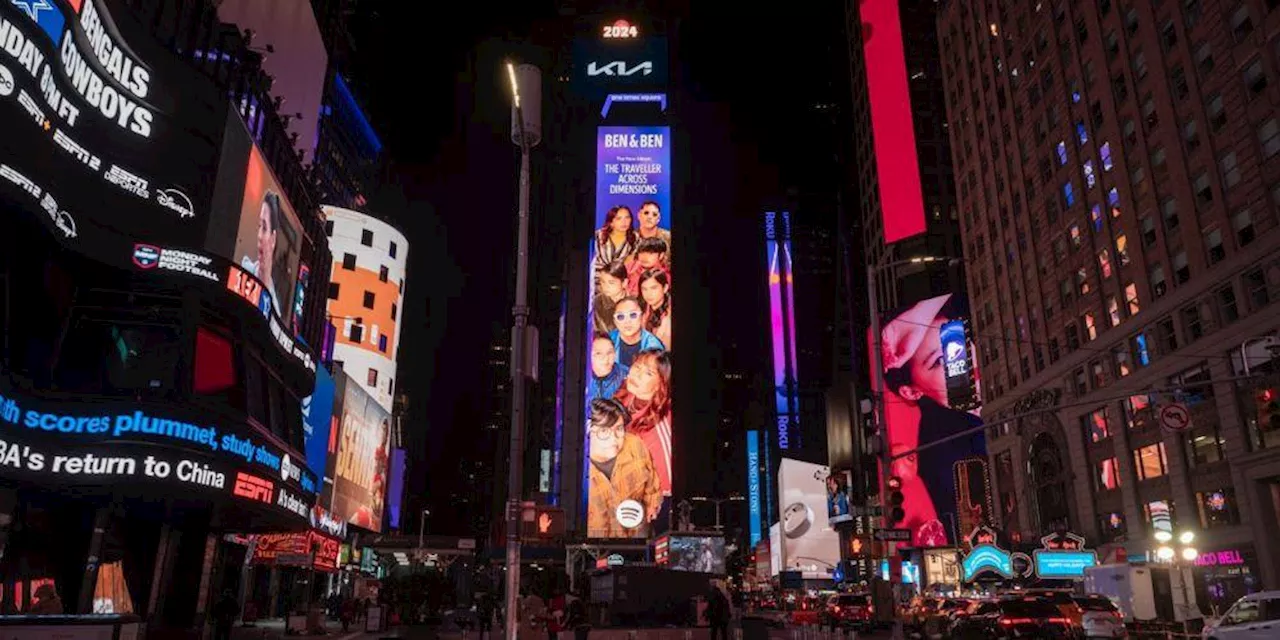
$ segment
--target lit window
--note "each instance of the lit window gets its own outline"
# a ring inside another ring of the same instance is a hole
[[[1111,436],[1109,425],[1107,411],[1103,408],[1092,412],[1081,419],[1086,422],[1086,428],[1090,436],[1091,442],[1098,442]]]
[[[1076,271],[1076,279],[1078,288],[1081,295],[1087,295],[1091,290],[1091,286],[1088,280],[1087,271],[1083,266]]]
[[[1117,377],[1120,378],[1126,377],[1132,373],[1133,369],[1131,365],[1130,356],[1126,347],[1120,347],[1112,351],[1113,360]]]
[[[1057,156],[1059,161],[1060,166],[1066,165],[1067,161],[1067,149],[1064,141],[1059,141],[1056,148],[1057,152]]]
[[[1090,210],[1090,222],[1095,232],[1100,232],[1102,229],[1102,222],[1101,205],[1094,204]]]
[[[1098,490],[1113,490],[1120,487],[1120,479],[1121,477],[1116,458],[1110,457],[1099,462],[1097,468]]]
[[[1165,500],[1156,500],[1144,504],[1144,515],[1153,531],[1166,531],[1172,533],[1174,527],[1173,512],[1173,505],[1171,501]],[[1159,447],[1163,450],[1162,442]],[[1143,479],[1140,475],[1138,479]]]
[[[1095,187],[1097,182],[1093,161],[1092,160],[1088,160],[1083,163],[1083,170],[1087,189],[1091,189]]]
[[[1109,249],[1103,248],[1098,253],[1098,259],[1100,271],[1103,278],[1109,278],[1112,274],[1112,269]]]
[[[1072,224],[1069,228],[1069,234],[1071,239],[1071,243],[1074,248],[1080,247],[1082,243],[1082,237],[1078,225]]]
[[[1087,337],[1089,341],[1096,339],[1098,334],[1095,317],[1092,313],[1086,313],[1083,317]]]
[[[1069,181],[1068,181],[1063,184],[1063,192],[1065,205],[1068,207],[1073,206],[1075,202],[1075,196],[1073,184]]]
[[[1108,172],[1112,170],[1114,166],[1109,142],[1104,142],[1100,147],[1100,157],[1103,170]]]
[[[1116,238],[1115,244],[1116,248],[1116,256],[1120,266],[1126,266],[1131,263],[1127,249],[1127,239],[1124,234],[1120,234]]]
[[[1133,451],[1138,480],[1145,480],[1160,477],[1167,473],[1168,465],[1164,444],[1160,442],[1142,447]]]
[[[1107,313],[1112,326],[1118,326],[1121,322],[1120,309],[1118,301],[1115,296],[1108,296],[1107,301]]]
[[[1086,124],[1082,121],[1078,121],[1076,124],[1077,137],[1080,145],[1086,145],[1089,139]]]
[[[1150,364],[1150,356],[1145,334],[1140,333],[1132,337],[1133,352],[1136,355],[1139,366],[1145,367]]]

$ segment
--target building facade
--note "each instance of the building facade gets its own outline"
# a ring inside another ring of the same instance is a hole
[[[401,332],[400,317],[403,304],[408,243],[403,233],[388,223],[366,213],[332,206],[324,206],[325,228],[333,258],[328,295],[328,317],[337,329],[332,358],[380,404],[389,412],[393,407],[397,360]]]
[[[1276,528],[1280,446],[1271,417],[1275,367],[1266,340],[1280,326],[1277,216],[1280,137],[1275,51],[1280,13],[1267,2],[1198,1],[1155,3],[945,3],[939,17],[948,115],[987,418],[1019,417],[992,427],[988,435],[1000,520],[1009,534],[1032,538],[1057,529],[1075,530],[1106,549],[1124,548],[1130,558],[1151,552],[1154,531],[1195,529],[1202,560],[1197,576],[1218,608],[1241,594],[1280,582],[1280,553],[1265,541]],[[1190,425],[1160,419],[1169,407],[1188,409]]]
[[[329,257],[318,206],[291,142],[286,122],[274,108],[261,56],[240,32],[221,23],[211,2],[192,2],[177,8],[150,2],[87,1],[0,5],[8,43],[21,42],[52,66],[62,52],[92,76],[125,60],[149,71],[126,80],[103,76],[89,96],[49,72],[45,87],[61,97],[57,110],[45,104],[37,70],[0,53],[11,93],[18,89],[42,115],[37,123],[16,97],[0,105],[7,132],[0,144],[0,205],[11,225],[0,250],[0,275],[5,303],[0,361],[5,449],[25,459],[0,471],[1,544],[0,580],[5,613],[25,612],[52,587],[67,613],[136,613],[154,635],[202,628],[214,595],[238,585],[247,549],[225,539],[228,532],[306,532],[320,480],[307,461],[301,400],[313,392],[324,320],[320,283],[327,282]],[[108,93],[130,108],[125,120],[100,110]],[[220,55],[191,55],[217,39]]]

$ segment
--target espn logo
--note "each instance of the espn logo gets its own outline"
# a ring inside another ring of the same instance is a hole
[[[271,481],[238,471],[233,489],[233,495],[267,504],[273,504],[274,485]]]

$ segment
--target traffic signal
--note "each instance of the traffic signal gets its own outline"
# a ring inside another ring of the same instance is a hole
[[[533,520],[522,522],[523,538],[529,542],[555,543],[563,539],[565,532],[565,514],[563,509],[546,505],[537,505]]]
[[[884,514],[886,522],[886,528],[896,527],[899,523],[905,519],[905,512],[902,506],[904,501],[904,497],[902,491],[902,481],[899,477],[893,476],[886,481],[887,499]]]
[[[1259,389],[1255,396],[1255,400],[1257,411],[1257,421],[1258,429],[1263,432],[1276,430],[1280,430],[1280,395],[1275,388],[1270,388]]]

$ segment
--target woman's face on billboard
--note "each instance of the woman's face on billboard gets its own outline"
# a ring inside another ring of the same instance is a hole
[[[640,284],[640,293],[646,304],[651,307],[655,307],[661,304],[666,293],[666,287],[656,278],[651,277]]]
[[[948,320],[938,316],[930,325],[926,336],[908,362],[911,375],[911,385],[902,388],[902,394],[907,400],[916,401],[922,396],[927,396],[943,407],[949,406],[946,385],[945,368],[943,362],[943,355],[940,337],[940,327]]]
[[[632,215],[630,210],[625,207],[619,207],[615,213],[613,218],[610,222],[612,231],[620,233],[625,232],[631,228],[632,220]]]
[[[646,401],[651,400],[656,392],[660,383],[659,373],[654,365],[647,359],[638,359],[629,369],[626,381],[626,389],[639,399]]]
[[[272,225],[271,212],[269,204],[264,200],[260,206],[260,214],[257,235],[257,242],[258,258],[260,262],[259,270],[269,271],[271,262],[274,256],[277,236],[277,232]],[[260,276],[265,277],[260,272]]]

